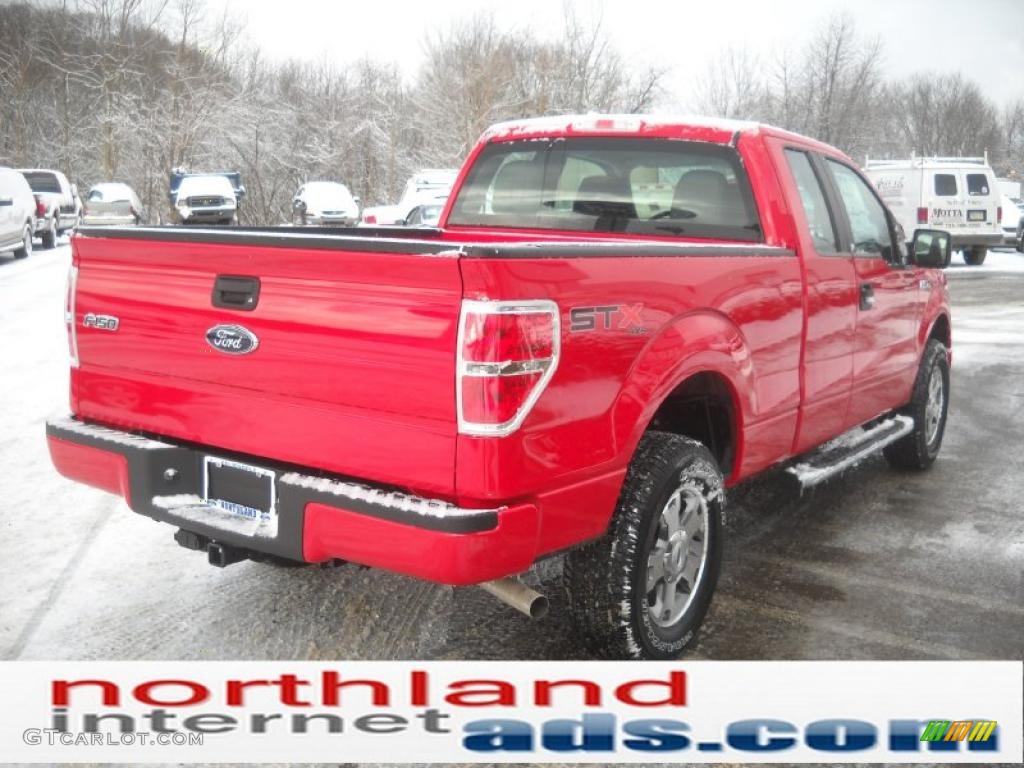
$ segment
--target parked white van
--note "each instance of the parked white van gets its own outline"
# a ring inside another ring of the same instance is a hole
[[[1002,244],[1001,212],[1002,193],[997,184],[995,175],[985,158],[912,158],[908,160],[868,160],[864,170],[902,227],[908,240],[916,228],[934,228],[951,232],[954,249],[963,250],[965,262],[971,266],[984,263],[988,248]]]

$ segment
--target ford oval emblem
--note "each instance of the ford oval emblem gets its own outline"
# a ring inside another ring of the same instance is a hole
[[[211,327],[206,334],[206,338],[209,345],[219,351],[234,355],[243,355],[253,352],[258,346],[260,340],[254,334],[243,326],[231,324],[224,324]]]

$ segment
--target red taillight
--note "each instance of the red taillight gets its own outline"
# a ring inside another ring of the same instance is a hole
[[[476,425],[505,424],[514,420],[518,411],[542,376],[538,371],[524,374],[504,376],[465,376],[462,380],[462,391],[463,417],[464,421]]]
[[[553,344],[551,319],[549,313],[519,314],[492,314],[468,313],[465,320],[463,344],[464,360],[471,362],[494,363],[551,358]]]
[[[76,299],[78,272],[78,267],[73,265],[69,269],[66,287],[65,308],[65,319],[71,368],[79,368],[76,326]]]
[[[1003,210],[1001,206],[1000,205],[997,209],[997,223],[1002,223],[1003,214]]]
[[[560,344],[558,307],[551,301],[485,301],[463,300],[459,329],[459,357],[456,386],[459,430],[462,434],[499,436],[511,433],[520,426],[540,396],[557,367]]]
[[[928,221],[928,208],[922,207],[917,209],[917,224],[926,224]]]
[[[45,204],[40,198],[36,197],[35,199],[36,205],[36,214],[37,218],[45,218],[47,212]]]
[[[364,223],[371,224],[375,224],[377,221],[376,215],[371,214],[364,216]]]

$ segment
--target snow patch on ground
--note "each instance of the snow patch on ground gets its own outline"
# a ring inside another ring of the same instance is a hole
[[[969,274],[981,274],[997,272],[1003,272],[1024,273],[1024,254],[1015,251],[1001,250],[990,250],[987,255],[984,264],[977,266],[969,266],[965,264],[962,252],[954,252],[950,266],[946,271],[950,274],[957,276]]]
[[[952,320],[953,350],[953,366],[981,366],[1001,364],[1017,364],[1024,356],[1024,284],[1022,284],[1022,299],[1020,305],[995,305],[959,306],[954,309]]]

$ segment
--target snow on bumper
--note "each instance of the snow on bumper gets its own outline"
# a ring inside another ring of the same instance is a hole
[[[207,506],[201,497],[203,458],[218,453],[69,418],[57,418],[47,421],[47,436],[52,462],[63,476],[122,496],[136,512],[226,544],[297,561],[320,562],[337,558],[447,584],[474,584],[527,570],[535,558],[540,515],[535,505],[527,504],[477,509],[343,479],[321,477],[275,466],[272,462],[257,462],[275,473],[277,525],[272,528],[245,526],[222,510]]]

